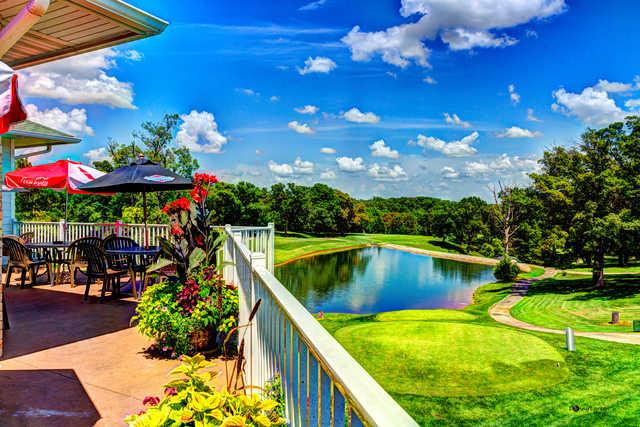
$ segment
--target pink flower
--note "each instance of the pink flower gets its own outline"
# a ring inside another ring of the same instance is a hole
[[[159,404],[160,400],[158,397],[152,396],[146,396],[143,400],[143,405],[155,406]]]
[[[177,394],[177,390],[173,387],[167,387],[164,392],[166,396],[172,396]]]

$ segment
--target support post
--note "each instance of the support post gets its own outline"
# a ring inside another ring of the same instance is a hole
[[[64,219],[62,219],[59,221],[58,232],[58,240],[63,242],[67,239],[65,239],[65,235],[66,223]]]
[[[565,332],[566,332],[566,349],[571,352],[575,352],[576,351],[575,342],[574,330],[573,329],[568,327]]]
[[[275,242],[275,224],[272,222],[268,223],[269,233],[268,237],[267,258],[267,264],[266,269],[272,273],[274,272],[274,268],[275,248],[274,250]]]

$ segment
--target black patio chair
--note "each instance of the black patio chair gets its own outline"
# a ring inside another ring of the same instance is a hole
[[[113,251],[121,249],[135,248],[139,246],[137,242],[131,238],[113,235],[110,235],[104,239],[104,247],[105,251]],[[130,260],[128,256],[119,254],[111,254],[107,253],[107,258],[109,267],[116,270],[128,271],[131,267],[129,264]]]
[[[51,265],[44,259],[31,259],[30,252],[22,242],[18,238],[6,236],[2,238],[4,254],[9,257],[7,268],[6,281],[6,286],[9,286],[11,276],[14,269],[21,269],[21,288],[25,288],[26,276],[29,272],[31,279],[31,286],[35,285],[38,271],[41,266],[45,266],[47,274],[49,280],[51,280]]]
[[[101,294],[99,301],[103,302],[106,291],[110,289],[113,297],[118,297],[120,293],[120,289],[121,285],[120,281],[121,277],[125,275],[126,271],[116,270],[109,268],[106,255],[103,249],[93,244],[83,243],[78,245],[78,251],[86,258],[87,262],[86,268],[83,272],[87,277],[87,282],[83,300],[87,301],[91,282],[99,278],[102,282]]]
[[[86,257],[79,248],[82,245],[92,245],[101,248],[103,247],[103,240],[98,237],[85,237],[73,241],[66,250],[65,259],[60,262],[69,266],[70,280],[71,287],[75,287],[75,278],[77,270],[84,268],[86,268],[87,263],[87,259]]]

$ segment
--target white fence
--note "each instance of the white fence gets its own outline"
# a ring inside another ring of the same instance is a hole
[[[260,387],[276,375],[280,375],[286,402],[287,418],[290,426],[418,426],[415,422],[313,317],[273,275],[267,254],[273,254],[273,234],[271,227],[237,228],[226,226],[225,231],[228,235],[224,250],[224,260],[230,263],[224,270],[225,279],[238,285],[240,297],[240,324],[246,324],[250,312],[257,301],[261,299],[261,305],[245,337],[245,355],[247,362],[245,369],[245,383]],[[265,249],[266,253],[253,248]]]
[[[34,233],[33,242],[72,241],[84,237],[98,237],[103,238],[109,235],[114,234],[119,236],[130,237],[140,244],[144,244],[144,224],[128,224],[119,222],[111,223],[65,223],[64,221],[56,222],[23,222],[15,221],[13,234],[18,235],[29,232]],[[169,238],[169,226],[165,224],[147,224],[147,230],[149,237],[149,244],[153,245],[157,244],[159,237]]]

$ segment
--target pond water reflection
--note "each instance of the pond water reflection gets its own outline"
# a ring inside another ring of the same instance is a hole
[[[460,308],[472,302],[473,292],[479,285],[493,281],[492,267],[436,258],[380,247],[370,247],[305,258],[276,268],[275,275],[311,313],[319,311],[353,313],[370,313],[405,309]]]

